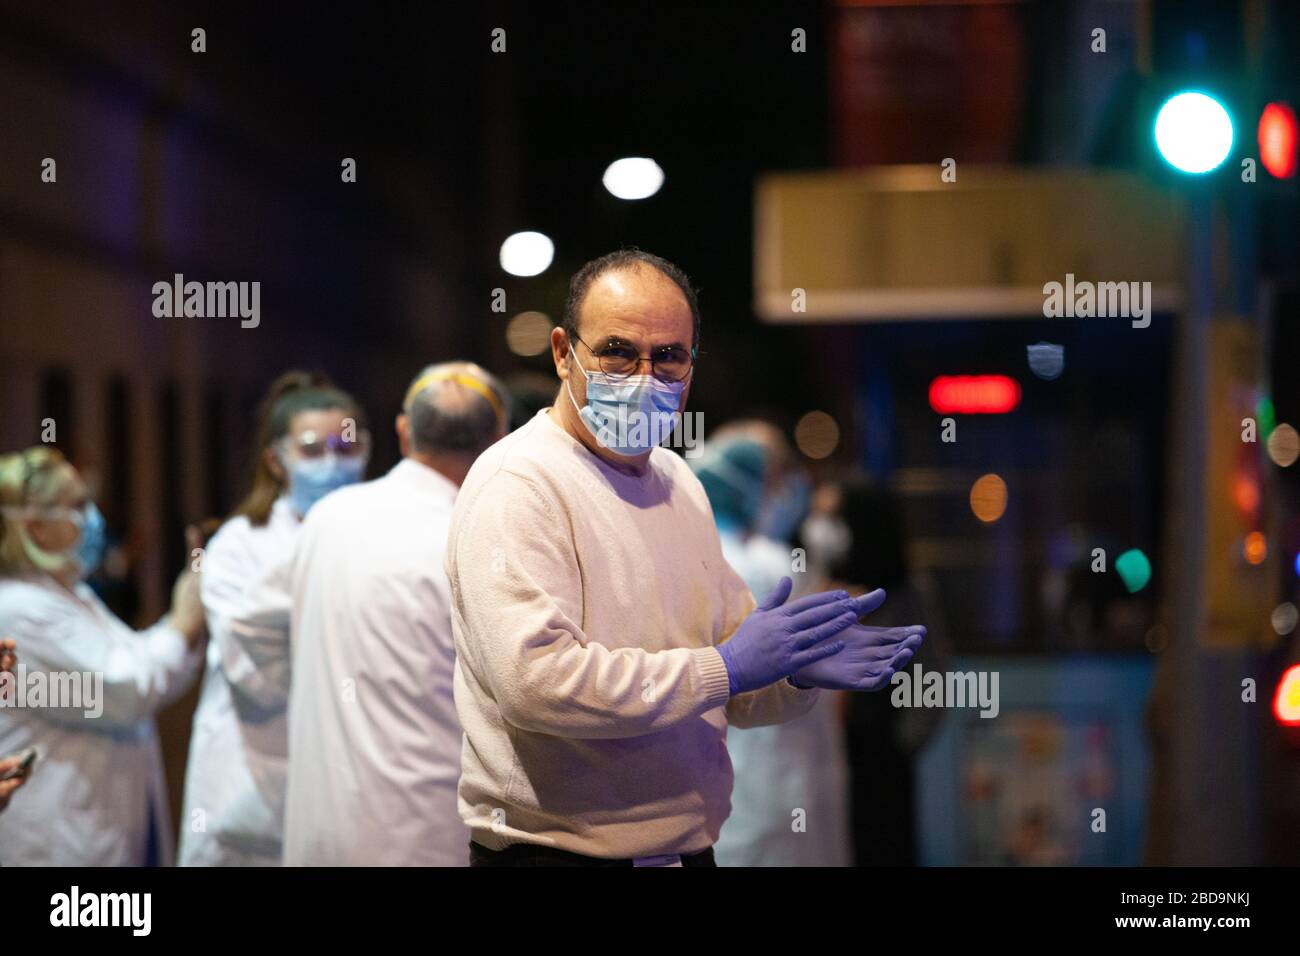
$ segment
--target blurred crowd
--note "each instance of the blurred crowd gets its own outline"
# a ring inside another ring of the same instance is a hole
[[[372,426],[361,403],[322,374],[291,370],[271,383],[262,401],[244,494],[228,516],[187,530],[189,561],[176,580],[167,614],[139,632],[115,616],[88,582],[105,555],[106,527],[81,473],[56,448],[41,445],[0,457],[0,656],[8,705],[0,708],[0,861],[7,865],[465,865],[467,834],[457,796],[465,739],[456,708],[463,694],[452,625],[459,606],[444,554],[456,499],[477,459],[512,432],[545,425],[551,404],[566,403],[565,383],[529,381],[516,398],[494,374],[468,361],[430,365],[416,373],[393,420],[403,458],[387,475],[365,482]],[[734,778],[730,811],[715,847],[722,865],[903,865],[917,863],[913,765],[943,711],[890,707],[888,688],[876,693],[823,692],[809,712],[784,722],[730,729],[725,736]],[[703,452],[688,462],[707,499],[726,561],[758,599],[793,579],[793,600],[823,592],[885,590],[888,600],[870,619],[884,629],[924,620],[929,637],[914,659],[943,670],[948,650],[930,586],[909,568],[907,528],[892,491],[852,471],[816,483],[779,428],[758,418],[709,429]],[[203,682],[190,738],[178,847],[174,847],[155,717],[198,681]],[[619,358],[607,346],[589,359],[583,416],[596,403],[598,371]],[[41,706],[13,706],[40,677],[50,694]],[[556,330],[557,370],[575,360],[568,332]],[[677,356],[654,353],[655,376],[668,369]]]

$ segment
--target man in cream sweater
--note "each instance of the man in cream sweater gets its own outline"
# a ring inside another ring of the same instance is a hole
[[[573,276],[563,326],[552,333],[553,355],[562,384],[555,404],[484,453],[469,472],[453,511],[446,562],[452,593],[456,706],[465,734],[458,805],[471,831],[471,865],[712,865],[712,845],[730,809],[732,774],[725,743],[726,726],[749,727],[795,719],[813,706],[820,688],[872,690],[883,687],[919,644],[924,628],[871,629],[855,622],[884,601],[883,591],[852,599],[842,591],[789,600],[788,578],[757,609],[748,589],[725,561],[705,493],[683,459],[658,445],[672,430],[673,414],[683,410],[694,369],[700,314],[686,275],[669,262],[634,249],[596,259]]]

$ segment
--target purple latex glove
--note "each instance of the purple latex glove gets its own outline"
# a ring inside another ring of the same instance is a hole
[[[791,683],[802,688],[815,687],[840,690],[873,691],[885,687],[896,672],[906,666],[921,644],[927,629],[919,625],[889,628],[874,627],[855,623],[838,634],[836,639],[845,645],[842,650],[801,669],[790,677]],[[854,603],[861,615],[877,609],[885,601],[885,591],[878,589],[855,599]]]
[[[727,669],[732,695],[759,689],[844,649],[844,643],[835,638],[839,632],[852,625],[863,613],[845,591],[825,592],[808,595],[786,604],[792,589],[791,578],[785,577],[727,641],[717,646]]]

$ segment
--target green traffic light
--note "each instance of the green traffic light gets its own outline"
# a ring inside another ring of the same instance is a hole
[[[1232,146],[1234,135],[1232,121],[1226,109],[1219,101],[1204,93],[1185,90],[1169,98],[1158,111],[1154,128],[1155,142],[1162,157],[1175,168],[1185,173],[1202,174],[1215,169],[1227,158]]]

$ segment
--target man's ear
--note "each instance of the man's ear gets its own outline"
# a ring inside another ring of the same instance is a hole
[[[562,380],[566,379],[568,374],[567,361],[570,344],[567,336],[562,327],[558,326],[552,329],[550,340],[557,376]]]
[[[409,432],[409,420],[407,414],[403,412],[397,415],[395,421],[395,430],[398,438],[400,451],[403,458],[408,457],[410,453]]]

